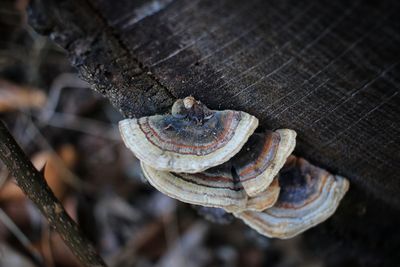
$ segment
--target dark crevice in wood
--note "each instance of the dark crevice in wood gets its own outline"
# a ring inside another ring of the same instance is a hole
[[[52,39],[68,51],[73,65],[80,71],[82,78],[88,81],[98,91],[105,95],[118,110],[127,117],[133,117],[154,114],[156,110],[166,111],[176,98],[169,88],[163,84],[133,55],[106,21],[89,1],[70,1],[34,0],[30,2],[29,17],[33,26],[41,33],[51,33]],[[157,95],[149,95],[144,89],[153,84],[157,91]],[[40,13],[39,17],[31,15],[35,13]],[[147,106],[147,110],[142,107]]]
[[[126,46],[120,38],[118,34],[116,33],[114,28],[108,24],[107,20],[102,15],[96,8],[91,1],[92,0],[85,0],[89,6],[103,24],[106,31],[108,33],[116,39],[123,50],[129,55],[130,55],[130,60],[134,61],[139,67],[142,71],[142,73],[137,73],[136,76],[138,76],[143,73],[144,73],[150,77],[158,86],[166,91],[172,99],[177,99],[177,97],[172,93],[170,89],[161,83],[150,71],[149,67],[146,66],[135,57]]]

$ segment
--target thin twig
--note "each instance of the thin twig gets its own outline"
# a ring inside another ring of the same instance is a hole
[[[94,247],[82,234],[78,226],[66,212],[62,205],[55,196],[47,184],[42,174],[38,172],[11,135],[5,126],[3,122],[0,122],[0,158],[17,181],[18,184],[24,192],[40,210],[47,219],[50,226],[58,232],[66,244],[84,266],[91,267],[95,267],[106,266],[102,258],[99,256]]]

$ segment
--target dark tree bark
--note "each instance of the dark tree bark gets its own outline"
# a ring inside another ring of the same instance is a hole
[[[372,243],[380,242],[390,233],[391,246],[398,246],[399,234],[396,225],[399,221],[400,195],[400,93],[400,38],[399,1],[301,1],[279,0],[223,1],[167,0],[150,1],[68,0],[36,0],[31,5],[31,22],[36,30],[49,36],[67,50],[74,66],[78,68],[83,78],[104,95],[127,117],[137,117],[166,111],[176,98],[193,95],[212,108],[244,110],[258,117],[262,128],[292,128],[298,132],[297,154],[335,173],[348,177],[353,187],[337,221],[348,240],[354,235],[358,246],[370,248]],[[363,221],[379,228],[369,240],[370,226],[361,227]],[[375,256],[384,258],[386,254]]]

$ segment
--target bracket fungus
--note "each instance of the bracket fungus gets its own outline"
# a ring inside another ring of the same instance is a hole
[[[176,173],[157,170],[141,162],[142,170],[144,175],[151,185],[161,192],[171,197],[186,203],[211,207],[223,208],[230,212],[237,212],[245,210],[250,210],[261,211],[272,206],[278,198],[279,194],[279,186],[277,178],[264,192],[253,198],[248,196],[240,182],[236,179],[232,173],[232,168],[229,162],[216,167],[211,168],[203,172],[194,174],[186,173]]]
[[[246,210],[251,210],[260,212],[271,207],[275,204],[278,199],[280,191],[279,181],[278,178],[274,178],[272,182],[270,184],[264,191],[253,197],[249,197],[248,199],[247,206]]]
[[[213,207],[218,207],[235,210],[243,210],[246,205],[246,195],[244,191],[233,179],[229,165],[225,164],[212,168],[200,173],[191,174],[189,173],[177,173],[157,170],[141,161],[142,171],[148,182],[161,192],[171,197],[187,203],[198,205]]]
[[[304,159],[292,157],[289,159],[287,164],[281,172],[279,181],[281,189],[278,200],[273,207],[261,212],[246,211],[234,214],[248,225],[256,230],[260,233],[269,237],[273,237],[285,239],[297,235],[329,218],[336,210],[341,200],[349,188],[349,182],[344,178],[340,176],[335,176],[326,171],[311,164]]]
[[[274,132],[270,131],[263,133],[256,133],[251,136],[243,148],[232,160],[237,174],[242,184],[248,195],[252,196],[256,196],[261,192],[265,191],[283,166],[295,147],[296,132],[289,129],[281,129]]]
[[[311,164],[304,159],[291,156],[296,144],[296,132],[289,129],[282,129],[260,133],[253,133],[258,125],[258,119],[251,115],[241,111],[228,110],[218,111],[209,109],[191,96],[175,101],[170,114],[149,116],[138,119],[125,119],[118,124],[125,144],[141,162],[141,167],[144,175],[151,185],[161,192],[171,197],[187,203],[209,207],[221,208],[241,219],[248,225],[264,235],[283,239],[292,237],[327,219],[333,214],[349,187],[348,181],[340,176],[335,176],[326,171]]]
[[[221,164],[227,161],[239,151],[258,126],[258,119],[245,112],[229,110],[218,111],[209,109],[191,96],[175,101],[170,115],[157,115],[135,119],[126,119],[119,122],[119,127],[124,143],[136,156],[140,160],[146,164],[158,170],[189,173],[196,173]]]

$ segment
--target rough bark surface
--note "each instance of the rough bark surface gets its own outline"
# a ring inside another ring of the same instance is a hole
[[[294,128],[298,134],[297,154],[333,172],[350,178],[353,188],[349,198],[358,202],[349,206],[339,221],[353,229],[351,235],[359,235],[365,228],[354,227],[357,221],[371,220],[379,226],[376,216],[387,218],[385,231],[394,231],[400,205],[400,99],[400,38],[399,1],[336,1],[252,0],[248,1],[228,0],[214,1],[176,0],[131,1],[89,0],[38,0],[31,3],[31,23],[37,31],[49,36],[68,51],[72,62],[79,70],[82,76],[109,99],[126,117],[137,117],[166,111],[176,98],[192,95],[212,108],[220,109],[229,108],[247,111],[260,119],[262,128]],[[355,214],[358,204],[369,211]],[[373,242],[360,238],[360,245]],[[352,224],[347,221],[352,215],[357,217]],[[376,237],[389,234],[377,231]],[[392,207],[382,204],[377,200],[383,200]]]
[[[40,210],[48,221],[50,226],[59,233],[61,237],[84,267],[106,267],[106,265],[88,239],[85,238],[78,226],[66,212],[62,205],[55,196],[47,184],[42,174],[38,172],[8,131],[2,121],[0,121],[0,158],[7,167],[9,171],[15,178],[19,186],[29,198]]]

